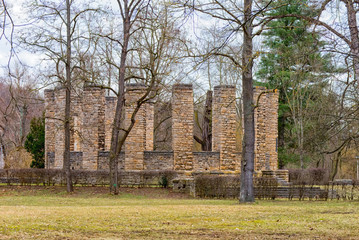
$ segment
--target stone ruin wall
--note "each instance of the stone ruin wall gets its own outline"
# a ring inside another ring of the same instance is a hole
[[[191,84],[175,84],[172,91],[172,152],[161,152],[153,151],[154,133],[154,104],[148,101],[142,105],[135,118],[135,124],[126,141],[119,158],[119,169],[127,171],[146,170],[175,170],[181,172],[211,171],[229,173],[240,173],[241,153],[236,150],[236,131],[237,123],[235,86],[221,85],[214,88],[212,127],[212,152],[194,152],[193,130],[194,126],[193,105],[193,89]],[[82,94],[72,96],[71,115],[71,168],[76,169],[93,170],[108,169],[108,160],[111,137],[112,123],[117,102],[115,97],[105,96],[105,90],[95,86],[84,87]],[[277,142],[278,92],[258,87],[254,89],[255,113],[255,171],[270,170],[277,170]],[[63,125],[65,102],[65,89],[45,90],[45,137],[45,160],[46,168],[62,168],[63,162],[64,140],[64,129]],[[130,124],[130,118],[136,106],[137,99],[144,95],[146,90],[145,86],[137,84],[126,85],[125,126]]]

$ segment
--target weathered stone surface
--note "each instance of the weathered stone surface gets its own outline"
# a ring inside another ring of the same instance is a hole
[[[126,140],[125,145],[125,170],[143,170],[144,166],[144,152],[146,148],[146,124],[145,117],[146,119],[145,103],[140,108],[135,116],[135,123]],[[131,119],[134,112],[138,104],[139,99],[140,99],[145,95],[146,91],[146,86],[137,84],[126,85],[125,115],[125,126],[127,130],[131,123]]]
[[[212,150],[220,152],[220,170],[227,170],[234,171],[240,168],[239,165],[240,161],[235,154],[236,150],[236,118],[237,120],[235,102],[236,95],[234,86],[224,85],[214,87],[213,109],[212,124],[213,128],[212,133],[213,138],[212,141]]]
[[[194,119],[193,108],[193,90],[192,85],[186,84],[173,85],[172,100],[172,142],[173,152],[153,152],[154,110],[153,103],[147,102],[142,105],[135,118],[135,124],[126,141],[119,158],[119,170],[128,171],[153,170],[176,170],[179,176],[188,177],[194,172],[214,172],[232,174],[239,172],[241,154],[236,149],[236,132],[237,120],[235,104],[235,87],[226,85],[216,86],[214,91],[213,114],[212,118],[213,152],[193,152],[194,141],[193,136]],[[105,97],[105,91],[100,87],[88,86],[81,92],[71,94],[71,136],[70,140],[71,160],[72,169],[99,170],[109,169],[108,160],[111,138],[112,126],[117,98],[113,97]],[[278,131],[277,132],[278,91],[256,88],[254,96],[256,108],[255,113],[255,171],[269,170],[273,171],[277,170],[277,160],[278,156],[276,146]],[[46,168],[63,168],[65,89],[58,89],[45,91],[45,132],[46,136],[45,147]],[[130,124],[132,114],[137,104],[138,99],[144,95],[146,89],[145,85],[132,84],[126,86],[125,127]],[[285,179],[287,178],[284,172],[277,172]]]
[[[189,171],[193,170],[193,138],[194,118],[193,95],[193,89],[192,85],[186,84],[177,84],[173,86],[172,93],[172,147],[174,154],[174,170],[184,170]]]
[[[70,152],[70,168],[73,170],[78,170],[83,169],[82,165],[83,161],[83,152],[79,152],[74,151]]]
[[[106,103],[105,104],[105,150],[108,151],[110,150],[111,145],[111,141],[113,124],[115,113],[117,102],[117,97],[107,96],[105,98]]]
[[[193,153],[194,157],[194,161],[193,168],[195,171],[209,171],[220,170],[220,152],[195,152]]]
[[[45,99],[45,154],[45,167],[48,168],[54,168],[55,158],[55,135],[56,137],[55,121],[54,116],[55,118],[55,95],[54,90],[45,89],[44,93]]]
[[[54,110],[54,129],[55,139],[54,143],[55,143],[54,147],[55,157],[54,164],[53,168],[54,168],[58,169],[63,168],[63,163],[65,144],[64,132],[65,112],[65,107],[66,89],[64,88],[59,88],[61,89],[56,89],[55,93]]]
[[[149,151],[145,151],[144,154],[144,170],[173,170],[173,152],[165,152]]]
[[[254,90],[254,104],[256,107],[254,114],[255,128],[255,171],[268,170],[277,170],[278,155],[277,151],[278,123],[278,106],[279,92],[276,90],[269,90],[264,87],[256,87]]]
[[[98,150],[104,150],[105,132],[104,127],[104,120],[105,100],[104,93],[105,95],[105,90],[95,86],[88,86],[84,87],[83,96],[83,125],[82,129],[83,143],[83,162],[82,167],[86,170],[96,170],[98,161]]]
[[[148,151],[153,151],[154,147],[154,103],[152,102],[148,102],[146,103],[145,104],[145,112],[146,110],[145,122],[146,126],[145,127],[145,150]]]
[[[98,170],[109,170],[109,151],[99,151],[98,156]],[[120,152],[118,162],[118,170],[124,170],[124,166],[125,154],[122,150],[122,152]]]

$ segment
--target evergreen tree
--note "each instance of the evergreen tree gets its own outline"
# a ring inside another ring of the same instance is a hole
[[[303,168],[304,164],[306,142],[304,138],[306,130],[308,132],[313,124],[308,124],[309,118],[313,121],[312,116],[308,117],[309,110],[317,107],[315,104],[318,98],[323,96],[324,90],[328,85],[328,76],[334,69],[331,63],[331,56],[322,52],[326,42],[321,41],[319,34],[312,29],[312,24],[304,20],[293,17],[287,17],[283,18],[278,18],[272,21],[267,25],[268,29],[264,34],[265,38],[264,45],[268,52],[262,55],[257,76],[259,79],[266,82],[267,87],[272,88],[280,89],[279,104],[278,135],[279,159],[279,168],[282,168],[290,160],[298,160]],[[272,10],[267,12],[267,16],[280,16],[288,14],[304,15],[313,17],[316,13],[312,9],[308,7],[306,0],[285,0],[274,3]]]
[[[32,155],[33,159],[33,160],[30,166],[32,168],[44,168],[45,166],[44,154],[45,144],[45,119],[44,117],[40,117],[38,118],[34,118],[31,120],[30,127],[30,131],[27,136],[26,138],[25,145],[25,149]]]

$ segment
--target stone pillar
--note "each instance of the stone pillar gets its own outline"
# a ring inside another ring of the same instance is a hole
[[[59,88],[54,90],[55,97],[54,106],[54,115],[55,119],[54,123],[55,129],[55,150],[54,163],[53,168],[62,169],[63,167],[64,152],[65,146],[65,136],[64,127],[65,115],[66,93],[66,89],[64,88]]]
[[[270,170],[276,170],[277,168],[278,157],[277,148],[278,126],[278,102],[279,94],[277,90],[269,90],[264,87],[256,87],[254,90],[254,104],[256,107],[254,112],[255,132],[255,171]]]
[[[105,111],[105,151],[109,151],[111,146],[111,141],[113,124],[115,113],[117,101],[117,98],[115,97],[110,96],[106,96]]]
[[[55,124],[55,94],[53,90],[45,89],[44,93],[45,99],[45,168],[54,168],[54,162],[55,142],[56,131]]]
[[[269,162],[269,166],[270,170],[277,170],[278,168],[278,121],[279,99],[279,92],[276,88],[274,90],[268,93],[268,97],[267,120],[267,153],[268,151],[270,157]]]
[[[236,106],[235,107],[236,99],[236,91],[235,86],[227,85],[214,86],[213,110],[212,115],[212,151],[220,152],[220,170],[225,170],[234,171],[240,169],[239,164],[240,164],[239,160],[236,155]]]
[[[145,150],[148,151],[153,151],[154,147],[154,104],[153,102],[149,102],[145,104],[146,115],[145,118],[146,125],[145,130],[146,130],[145,135],[146,133],[145,145],[146,143]]]
[[[193,170],[193,139],[194,117],[193,94],[193,88],[191,84],[177,84],[173,86],[172,97],[172,146],[174,154],[174,170]]]
[[[135,117],[135,123],[132,129],[127,137],[125,144],[125,170],[143,170],[144,166],[144,153],[146,145],[146,123],[145,119],[146,115],[145,106],[147,104],[143,104],[137,113]],[[126,86],[125,107],[125,127],[128,128],[131,122],[131,118],[137,104],[137,101],[145,94],[146,90],[146,86],[139,84],[130,84]]]
[[[83,93],[83,125],[82,129],[83,143],[82,150],[83,148],[83,169],[88,170],[96,170],[98,162],[98,151],[104,149],[105,137],[105,124],[104,122],[105,118],[104,114],[105,110],[105,96],[104,98],[105,91],[99,87],[93,86],[85,86]]]

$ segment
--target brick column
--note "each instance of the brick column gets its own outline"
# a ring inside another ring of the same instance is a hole
[[[235,103],[236,91],[234,86],[226,85],[214,86],[214,91],[212,119],[212,151],[220,152],[220,170],[228,170],[233,171],[239,169],[239,158],[238,160],[235,153],[236,151],[236,110]]]
[[[177,84],[173,86],[172,97],[172,146],[174,154],[174,170],[193,170],[193,138],[194,118],[193,114],[194,110],[193,103],[193,88],[191,84]]]
[[[83,138],[83,169],[88,170],[96,170],[98,162],[98,151],[104,149],[104,144],[105,142],[104,135],[105,137],[104,124],[105,99],[104,95],[105,91],[99,87],[93,86],[85,86],[83,93],[83,130],[82,134]]]
[[[277,90],[269,90],[264,87],[256,87],[254,90],[254,104],[256,108],[254,112],[255,132],[255,171],[268,170],[276,170],[277,168],[278,155],[277,150],[278,124],[278,102],[279,94]]]
[[[146,145],[146,123],[145,119],[146,115],[145,106],[147,104],[143,104],[137,113],[135,117],[135,123],[126,140],[125,145],[125,170],[143,170],[144,164],[144,153]],[[131,117],[136,107],[138,100],[145,94],[146,90],[146,86],[141,84],[126,84],[125,109],[125,125],[127,129],[131,122]]]
[[[59,88],[54,90],[55,97],[54,106],[54,116],[56,120],[54,121],[55,129],[55,151],[54,163],[53,168],[62,169],[63,167],[63,163],[65,144],[64,128],[65,112],[66,90],[65,88]]]
[[[55,121],[54,116],[55,118],[55,94],[53,90],[45,89],[44,93],[45,99],[45,168],[54,168],[54,164],[55,144],[55,138],[56,134]]]

